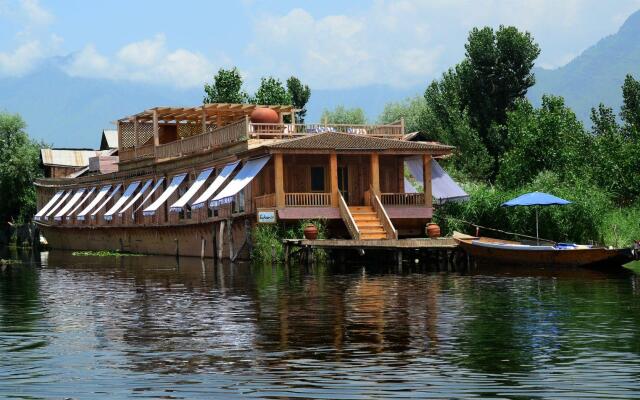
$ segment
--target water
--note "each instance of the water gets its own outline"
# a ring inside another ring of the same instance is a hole
[[[634,274],[602,274],[583,269],[559,274],[546,270],[481,270],[465,274],[404,270],[402,274],[368,268],[290,268],[203,264],[198,260],[148,257],[106,258],[74,257],[67,253],[45,253],[41,264],[5,265],[0,272],[0,398],[19,398],[324,398],[360,399],[381,398],[640,398],[640,279]]]

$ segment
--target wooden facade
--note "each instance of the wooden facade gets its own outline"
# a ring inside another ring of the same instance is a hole
[[[119,167],[117,172],[74,178],[44,178],[36,182],[40,211],[58,191],[75,193],[83,188],[88,192],[64,215],[38,215],[38,222],[53,247],[125,250],[146,253],[238,257],[249,250],[251,229],[257,222],[257,211],[273,212],[279,223],[294,223],[299,220],[322,218],[330,222],[332,235],[363,240],[396,239],[400,236],[423,236],[424,224],[431,219],[432,209],[430,159],[450,154],[452,147],[430,142],[411,142],[404,140],[404,125],[402,121],[387,125],[359,125],[295,124],[295,110],[288,106],[270,106],[279,116],[280,123],[264,124],[252,123],[250,116],[257,106],[236,104],[208,104],[191,108],[156,108],[118,120]],[[405,157],[423,157],[426,193],[405,193]],[[239,164],[230,176],[198,208],[192,203],[213,185],[221,172],[234,161]],[[249,182],[232,195],[217,202],[210,202],[216,195],[241,182]],[[263,160],[260,168],[247,178],[240,180],[253,160]],[[80,213],[97,198],[101,200],[85,216]],[[155,209],[148,212],[148,207],[162,196],[167,198]],[[171,208],[180,198],[190,197],[183,206]],[[200,179],[201,173],[211,167],[214,171],[204,180]],[[110,187],[101,199],[100,188]],[[174,178],[183,174],[180,184]],[[92,240],[81,240],[86,233]]]

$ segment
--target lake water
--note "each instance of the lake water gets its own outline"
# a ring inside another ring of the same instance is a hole
[[[222,398],[523,398],[640,398],[640,278],[633,274],[606,274],[577,269],[560,274],[545,269],[491,270],[483,268],[462,274],[405,269],[399,274],[386,268],[338,267],[288,268],[242,264],[214,266],[211,261],[150,257],[97,258],[54,252],[43,255],[40,263],[26,262],[0,268],[0,398]]]

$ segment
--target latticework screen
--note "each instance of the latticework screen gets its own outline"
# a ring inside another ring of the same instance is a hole
[[[178,137],[183,138],[184,138],[200,134],[202,133],[202,124],[200,123],[188,123],[186,124],[178,124]]]
[[[153,123],[141,123],[139,122],[137,127],[138,131],[139,142],[140,146],[141,146],[147,143],[153,136]]]
[[[134,128],[134,123],[130,122],[121,122],[118,124],[120,132],[120,142],[119,144],[120,148],[133,148],[136,142]]]

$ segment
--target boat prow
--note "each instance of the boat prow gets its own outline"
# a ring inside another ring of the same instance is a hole
[[[517,242],[485,237],[475,237],[458,232],[454,232],[453,238],[466,253],[474,258],[496,264],[555,266],[556,267],[595,267],[620,266],[635,259],[635,250],[631,248],[617,249],[585,245],[559,244],[530,245]]]

